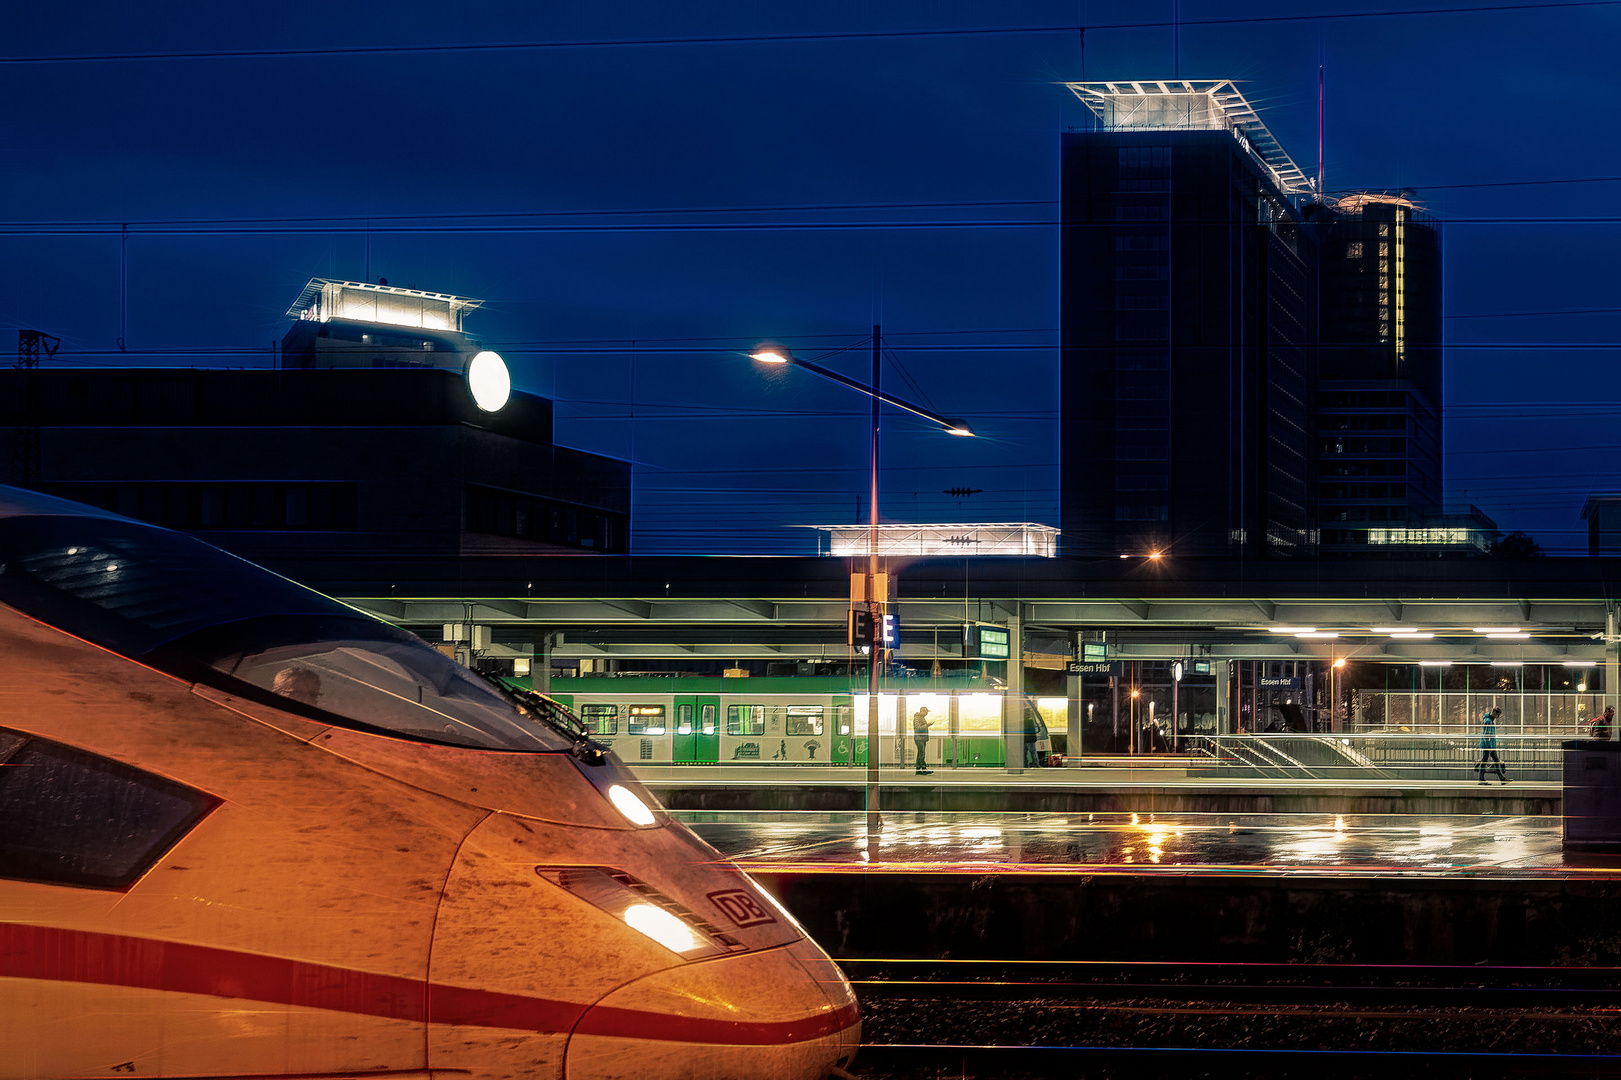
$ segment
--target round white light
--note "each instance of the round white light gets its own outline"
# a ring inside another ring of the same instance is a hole
[[[500,410],[510,398],[511,384],[508,370],[502,358],[495,352],[486,350],[476,354],[468,364],[466,377],[475,402],[482,411],[493,412]]]
[[[655,824],[655,815],[633,792],[621,785],[616,784],[610,786],[607,793],[610,801],[633,825],[644,826]]]

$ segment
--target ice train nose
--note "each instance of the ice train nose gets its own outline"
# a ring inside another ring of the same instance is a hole
[[[860,1022],[854,996],[839,970],[816,945],[804,940],[777,948],[687,964],[636,980],[610,993],[584,1014],[568,1042],[565,1074],[568,1080],[691,1080],[727,1077],[758,1077],[773,1080],[823,1080],[834,1066],[848,1066],[859,1044]]]

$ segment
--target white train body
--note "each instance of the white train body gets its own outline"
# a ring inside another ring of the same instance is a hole
[[[568,731],[542,699],[505,697],[411,636],[189,538],[30,493],[0,487],[0,1078],[294,1076],[309,1080],[371,1074],[394,1078],[823,1077],[852,1059],[861,1031],[854,998],[837,968],[766,892],[664,812],[619,763]]]

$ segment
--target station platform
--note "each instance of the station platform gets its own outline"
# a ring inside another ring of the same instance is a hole
[[[896,810],[941,813],[1273,813],[1545,816],[1556,819],[1563,809],[1560,783],[1541,780],[1481,785],[1474,779],[1318,779],[1192,776],[1183,759],[1149,759],[1151,764],[1091,763],[1018,772],[986,767],[938,768],[926,776],[901,767],[885,767],[881,774],[880,805]],[[854,812],[865,808],[865,772],[860,766],[758,765],[630,765],[634,773],[672,810]]]
[[[1561,851],[1561,821],[1558,817],[1485,815],[1161,814],[946,814],[890,810],[875,841],[867,835],[864,813],[748,813],[674,812],[675,817],[752,873],[1122,874],[1187,876],[1210,875],[1353,877],[1621,878],[1621,858]]]
[[[1129,814],[947,813],[890,809],[875,843],[868,840],[863,813],[677,811],[676,816],[763,882],[832,955],[840,959],[1025,961],[1621,967],[1621,857],[1562,852],[1560,818],[1542,815]]]

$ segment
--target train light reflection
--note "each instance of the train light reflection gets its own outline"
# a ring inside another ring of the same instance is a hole
[[[644,903],[636,903],[626,909],[623,916],[627,925],[676,953],[687,953],[705,947],[706,943],[682,920],[659,907]]]
[[[655,823],[655,815],[633,792],[621,785],[615,784],[608,788],[608,798],[624,817],[633,824],[639,826],[648,826]]]

